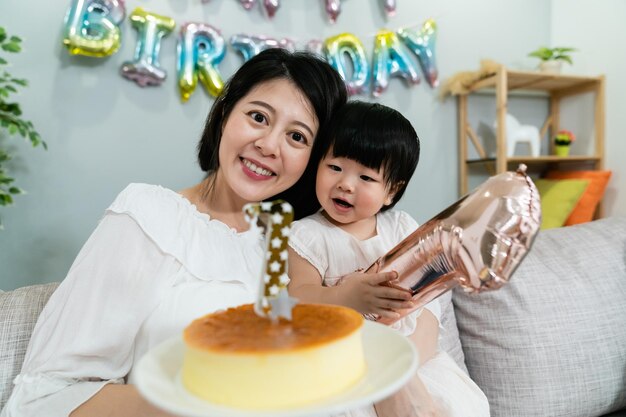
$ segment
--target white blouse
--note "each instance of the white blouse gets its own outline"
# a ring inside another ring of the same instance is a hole
[[[254,301],[258,290],[264,250],[261,244],[262,236],[255,227],[241,234],[200,212],[186,199],[176,192],[157,186],[131,183],[114,201],[78,255],[70,270],[43,310],[32,334],[21,373],[15,380],[14,390],[2,413],[2,417],[44,416],[49,417],[66,416],[108,383],[133,382],[133,368],[144,353],[166,339],[179,334],[193,319],[213,311]]]
[[[322,278],[322,286],[335,286],[343,276],[361,269],[367,268],[380,257],[384,255],[410,234],[416,230],[418,225],[414,219],[405,212],[397,210],[390,210],[376,214],[376,236],[364,240],[360,240],[333,224],[325,218],[321,211],[293,223],[288,244],[301,256],[317,269]],[[404,335],[409,335],[414,332],[417,318],[422,310],[418,309],[395,323],[391,326]],[[441,310],[438,300],[433,300],[425,306],[439,319]]]

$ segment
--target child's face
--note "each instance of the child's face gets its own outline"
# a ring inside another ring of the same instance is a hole
[[[393,195],[384,181],[383,170],[378,171],[367,167],[353,160],[342,157],[334,157],[330,151],[322,160],[318,168],[316,184],[316,191],[317,197],[322,207],[331,218],[340,224],[352,224],[364,221],[371,221],[384,205],[392,204]]]

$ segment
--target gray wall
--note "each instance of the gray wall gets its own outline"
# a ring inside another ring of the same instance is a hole
[[[131,182],[148,182],[179,189],[198,182],[202,176],[195,163],[194,148],[212,100],[200,86],[187,103],[181,104],[175,78],[176,30],[161,43],[161,66],[168,71],[168,79],[158,88],[141,88],[119,76],[120,63],[133,57],[136,35],[127,18],[122,25],[123,43],[117,54],[103,59],[69,56],[62,44],[62,24],[69,0],[47,2],[23,0],[0,2],[0,15],[8,31],[24,38],[24,52],[11,58],[13,74],[30,79],[30,86],[18,97],[26,116],[34,122],[50,150],[33,149],[16,138],[0,138],[14,146],[16,155],[12,171],[28,194],[17,198],[15,205],[1,211],[6,230],[0,232],[0,288],[5,290],[24,285],[62,279],[81,247],[116,194]],[[432,16],[439,26],[436,51],[441,81],[459,71],[477,69],[482,58],[490,58],[511,67],[530,69],[537,63],[525,55],[540,45],[549,44],[557,23],[551,3],[540,0],[508,0],[442,1],[398,0],[396,17],[385,19],[378,0],[343,1],[343,10],[336,24],[328,23],[322,1],[284,1],[273,21],[266,18],[259,7],[247,13],[236,0],[149,1],[126,0],[127,14],[137,7],[174,18],[179,26],[188,21],[206,22],[220,29],[226,38],[238,33],[292,38],[301,45],[312,39],[321,39],[344,32],[352,32],[363,41],[371,57],[373,36],[380,27],[392,29],[419,24]],[[376,100],[401,110],[414,124],[423,143],[422,160],[401,206],[422,223],[457,199],[457,116],[455,100],[438,101],[438,92],[424,82],[410,88],[395,78],[386,92]],[[522,121],[541,125],[547,104],[531,99],[516,104]],[[228,77],[242,61],[231,49],[220,68]],[[475,117],[491,124],[495,114],[485,99],[485,106]],[[595,74],[606,71],[602,66],[586,68],[584,73]],[[611,209],[624,212],[624,201]],[[576,18],[583,20],[586,13],[583,9]],[[574,42],[586,41],[582,33]]]
[[[626,154],[626,142],[622,136],[626,128],[626,121],[623,116],[623,101],[626,91],[626,54],[623,47],[626,31],[624,24],[626,17],[626,2],[619,0],[606,0],[599,2],[591,0],[552,0],[552,15],[551,38],[554,45],[576,46],[579,50],[574,56],[574,65],[564,69],[567,73],[578,74],[606,74],[606,106],[605,143],[606,165],[613,173],[605,194],[605,210],[608,215],[626,215],[626,171],[623,167]],[[570,111],[569,122],[575,123],[576,113]],[[572,30],[573,26],[581,30]]]

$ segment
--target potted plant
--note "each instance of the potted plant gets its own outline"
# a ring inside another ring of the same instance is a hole
[[[17,93],[19,88],[27,86],[27,80],[14,77],[3,68],[0,72],[0,140],[7,136],[13,136],[17,134],[29,140],[33,148],[40,145],[47,149],[45,144],[31,122],[22,118],[22,112],[19,103],[10,100],[11,95]],[[14,195],[24,193],[21,189],[13,184],[15,180],[9,174],[6,169],[6,162],[12,159],[9,150],[0,143],[0,206],[12,205]],[[21,39],[16,36],[9,36],[4,28],[0,26],[0,52],[17,53],[21,52]],[[0,67],[8,65],[8,61],[0,54]],[[2,229],[2,223],[0,217],[0,229]]]
[[[568,156],[571,143],[575,140],[575,135],[571,131],[565,130],[559,130],[554,138],[554,147],[555,155],[560,156]]]
[[[570,54],[576,50],[575,48],[567,47],[555,47],[553,48],[541,47],[536,50],[528,54],[527,56],[539,58],[541,61],[539,65],[539,69],[544,72],[560,73],[563,60],[569,64],[573,64]]]

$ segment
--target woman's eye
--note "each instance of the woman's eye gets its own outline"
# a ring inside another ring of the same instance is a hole
[[[293,132],[291,136],[293,140],[300,143],[307,144],[308,142],[305,136],[300,133],[296,132]]]
[[[256,112],[251,112],[250,115],[253,119],[255,121],[258,123],[262,123],[266,121],[266,119],[264,115],[260,113]]]

